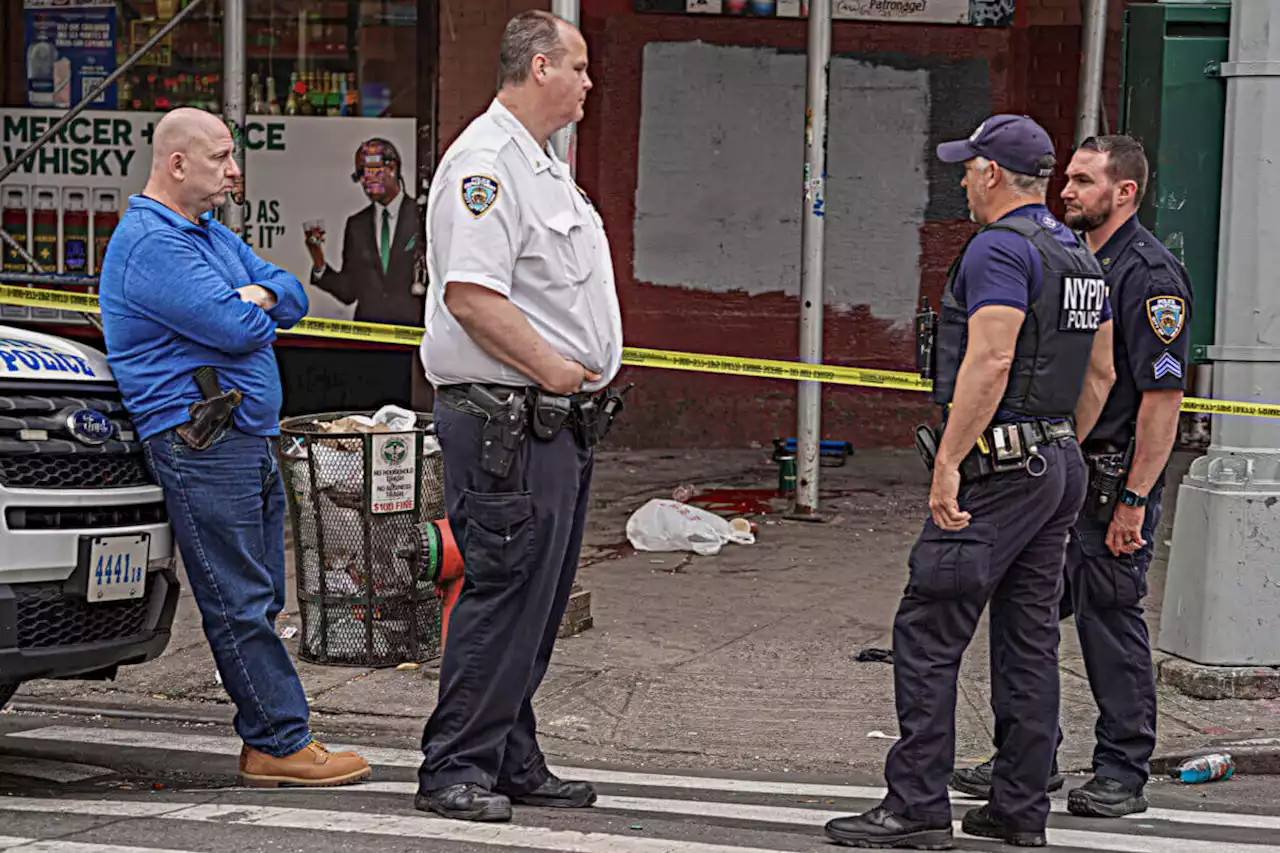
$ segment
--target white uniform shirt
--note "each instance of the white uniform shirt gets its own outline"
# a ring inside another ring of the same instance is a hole
[[[548,147],[542,150],[516,117],[495,99],[486,112],[475,119],[444,154],[429,192],[426,222],[426,249],[430,282],[464,282],[485,286],[509,298],[554,350],[601,375],[601,380],[584,384],[583,391],[599,390],[612,381],[621,366],[622,328],[609,246],[600,216],[572,179],[568,168]],[[477,382],[531,386],[532,380],[487,354],[473,341],[444,305],[444,286],[434,287],[425,309],[425,332],[419,353],[432,385]]]

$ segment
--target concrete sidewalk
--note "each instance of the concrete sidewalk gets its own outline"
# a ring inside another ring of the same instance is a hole
[[[835,514],[827,524],[787,521],[778,513],[760,514],[756,545],[729,545],[716,557],[636,552],[625,542],[626,518],[651,497],[670,497],[675,487],[761,490],[736,497],[765,499],[777,483],[777,470],[762,449],[712,452],[607,452],[600,455],[580,582],[592,595],[593,628],[562,641],[536,702],[544,747],[559,759],[746,770],[834,773],[860,771],[878,773],[896,730],[891,665],[854,660],[861,649],[890,647],[889,630],[906,575],[906,555],[925,515],[928,476],[913,451],[860,452],[841,467],[821,469],[822,509]],[[37,682],[24,685],[15,699],[17,710],[88,710],[227,722],[233,712],[216,676],[192,600],[184,597],[170,650],[157,662],[123,671],[116,682]],[[376,730],[389,743],[415,744],[435,699],[434,663],[412,672],[298,664],[322,733]],[[1160,753],[1177,753],[1223,739],[1280,735],[1280,701],[1198,701],[1161,688]],[[984,623],[963,663],[958,713],[957,761],[981,761],[990,751],[989,670]],[[1064,625],[1061,658],[1065,739],[1061,759],[1064,769],[1088,768],[1095,711],[1071,621]],[[1151,579],[1149,624],[1156,635],[1174,503],[1171,497]],[[1169,481],[1176,485],[1192,454],[1178,454]],[[292,598],[280,625],[300,624]]]

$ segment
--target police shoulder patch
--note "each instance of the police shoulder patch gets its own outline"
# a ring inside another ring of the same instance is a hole
[[[1186,316],[1185,300],[1179,296],[1155,296],[1146,300],[1147,314],[1151,327],[1159,339],[1166,345],[1171,343],[1180,333],[1184,327]]]
[[[463,203],[472,215],[477,218],[485,214],[497,200],[500,190],[500,185],[497,180],[486,175],[473,175],[462,178],[461,191]]]

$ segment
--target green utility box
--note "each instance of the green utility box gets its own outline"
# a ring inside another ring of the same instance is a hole
[[[1214,340],[1226,84],[1218,75],[1218,66],[1228,58],[1230,4],[1225,2],[1135,3],[1125,10],[1120,107],[1121,130],[1143,142],[1152,168],[1149,184],[1138,217],[1188,267],[1194,289],[1195,300],[1191,328],[1191,362],[1207,363],[1206,349]]]

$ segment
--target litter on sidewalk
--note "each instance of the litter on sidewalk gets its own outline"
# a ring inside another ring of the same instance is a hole
[[[627,537],[633,547],[642,551],[690,551],[706,556],[717,554],[725,543],[754,544],[755,538],[746,519],[735,519],[735,524],[714,513],[672,500],[653,499],[634,512],[626,524]]]
[[[1231,754],[1217,753],[1189,759],[1172,771],[1171,775],[1185,784],[1199,784],[1224,779],[1230,779],[1234,774],[1236,768]]]

